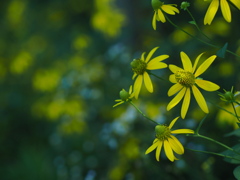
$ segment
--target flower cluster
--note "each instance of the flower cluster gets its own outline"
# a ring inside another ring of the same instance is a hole
[[[152,73],[152,70],[160,70],[168,67],[172,73],[169,77],[169,81],[174,84],[169,89],[167,93],[168,96],[174,96],[166,106],[166,110],[169,111],[176,106],[182,101],[180,115],[183,120],[186,116],[193,96],[201,110],[205,113],[209,113],[208,105],[200,89],[210,92],[217,91],[220,87],[220,86],[210,81],[206,80],[201,77],[209,68],[216,59],[218,55],[212,55],[203,60],[204,53],[199,54],[193,64],[189,57],[184,51],[180,52],[180,57],[183,67],[179,67],[173,64],[167,64],[162,61],[169,58],[170,56],[166,54],[160,55],[153,58],[153,55],[159,47],[154,47],[147,55],[143,52],[140,57],[135,59],[130,63],[133,74],[132,78],[134,81],[128,92],[123,89],[120,93],[121,99],[116,100],[117,104],[114,105],[114,107],[129,101],[144,117],[146,117],[132,102],[133,98],[138,99],[140,93],[143,86],[143,83],[148,92],[153,93],[154,90],[152,81],[150,77],[152,75],[160,79],[160,77]],[[163,148],[168,159],[173,162],[173,161],[178,159],[175,154],[181,155],[185,152],[182,143],[172,134],[194,134],[194,131],[190,129],[182,129],[172,130],[172,127],[179,118],[178,117],[171,121],[170,126],[158,124],[155,128],[155,138],[152,145],[146,150],[145,155],[156,149],[156,160],[159,161],[162,148]],[[229,2],[238,9],[240,10],[240,0],[212,0],[204,18],[204,25],[211,24],[220,5],[224,19],[228,22],[232,22],[231,13],[229,5]],[[152,0],[152,5],[154,12],[152,20],[152,26],[155,31],[156,29],[156,22],[159,21],[164,23],[168,20],[172,24],[173,24],[171,20],[169,20],[168,15],[172,15],[179,14],[180,12],[176,4],[165,4],[164,2],[157,0]],[[235,98],[240,92],[233,93],[233,89],[220,94],[222,100],[226,102],[236,102]],[[191,4],[187,2],[181,2],[181,9],[189,12],[188,8]],[[198,30],[199,29],[191,13],[190,15],[194,22],[190,23],[197,26]],[[180,28],[179,29],[189,35],[190,34]],[[201,32],[205,37],[209,38],[205,34]],[[236,115],[238,119],[240,125],[240,118]],[[156,123],[154,120],[148,119]],[[199,134],[197,131],[195,135]]]

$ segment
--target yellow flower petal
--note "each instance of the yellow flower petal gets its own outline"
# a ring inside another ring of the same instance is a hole
[[[219,0],[212,0],[212,1],[208,9],[204,18],[204,25],[208,24],[210,25],[218,9],[219,5]]]
[[[177,13],[179,13],[179,10],[177,8],[170,5],[162,5],[161,7],[163,11],[167,13],[167,14],[174,15]]]
[[[174,141],[176,145],[177,144],[181,150],[182,154],[184,153],[184,149],[181,143],[180,142],[175,136],[171,135],[171,137]]]
[[[146,52],[143,52],[141,55],[141,60],[145,60],[145,56]]]
[[[184,119],[188,110],[190,102],[191,95],[190,94],[190,88],[187,88],[183,101],[181,111],[181,117]]]
[[[196,76],[194,77],[197,77],[206,71],[208,68],[213,62],[217,56],[215,55],[214,55],[210,57],[201,64],[194,75]]]
[[[158,56],[152,59],[148,64],[153,63],[154,65],[154,63],[162,61],[170,57],[168,56],[170,55],[161,55],[159,56]]]
[[[158,144],[156,151],[156,152],[155,156],[157,161],[161,160],[160,159],[160,153],[162,148],[163,142],[164,141],[159,141]]]
[[[192,72],[192,63],[188,56],[187,55],[187,54],[182,51],[180,54],[182,63],[183,65],[184,70],[191,72]]]
[[[179,144],[174,142],[176,141],[171,138],[168,139],[168,140],[171,147],[173,151],[177,153],[177,154],[181,154],[180,155],[184,153],[185,152],[181,150],[183,149],[179,146]]]
[[[175,74],[171,74],[169,77],[169,81],[173,83],[177,83],[175,76]]]
[[[164,23],[166,22],[166,20],[164,16],[164,15],[160,9],[158,9],[158,17],[161,22]]]
[[[229,0],[237,7],[240,11],[240,1],[238,0]]]
[[[168,91],[168,96],[171,96],[175,94],[183,88],[183,86],[178,83],[177,83],[172,86],[171,87]],[[175,79],[175,76],[174,77]]]
[[[140,92],[143,80],[143,76],[142,75],[138,75],[138,76],[135,81],[134,86],[134,88],[135,98],[138,99],[138,96]]]
[[[227,22],[231,22],[231,13],[229,5],[227,1],[225,0],[220,0],[220,4],[222,13],[224,18]]]
[[[177,117],[173,120],[172,120],[169,126],[170,131],[171,129],[174,125],[176,121],[177,121],[179,117]]]
[[[201,93],[195,85],[193,85],[192,88],[193,93],[196,100],[201,109],[206,113],[209,113],[207,105],[205,100]]]
[[[195,72],[197,65],[199,61],[199,60],[204,53],[201,53],[196,59],[194,63],[193,69],[192,72],[193,74]]]
[[[119,105],[124,103],[124,101],[122,101],[118,103],[113,106],[114,107],[115,107]]]
[[[155,149],[156,149],[159,144],[159,141],[157,141],[151,145],[146,151],[145,154],[147,154],[151,152]],[[158,139],[157,138],[157,140],[158,140]]]
[[[170,102],[167,107],[167,111],[168,111],[177,105],[182,99],[185,93],[187,88],[184,87]]]
[[[171,73],[175,73],[180,70],[184,70],[183,69],[175,65],[170,64],[169,67],[169,69],[173,72]]]
[[[199,87],[207,91],[215,91],[219,89],[220,87],[216,84],[206,80],[196,79],[195,82]]]
[[[172,134],[194,134],[194,131],[190,129],[179,129],[171,131]]]
[[[144,82],[145,86],[150,93],[154,92],[153,91],[153,87],[152,82],[147,72],[144,72],[143,76],[144,78]]]
[[[156,15],[157,15],[155,11],[154,14],[152,21],[152,26],[155,31],[156,29]]]
[[[137,75],[135,72],[132,77],[132,79],[136,79],[135,78]]]
[[[173,162],[174,161],[174,157],[172,149],[168,141],[165,140],[164,143],[164,149],[165,153],[169,160]]]
[[[151,70],[162,69],[167,67],[167,64],[162,62],[157,62],[153,64],[152,63],[150,64],[151,63],[148,64],[146,69]]]
[[[147,56],[145,60],[146,63],[148,63],[148,62],[154,53],[159,47],[156,47],[152,49]]]

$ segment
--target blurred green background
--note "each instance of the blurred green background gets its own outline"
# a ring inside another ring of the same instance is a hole
[[[160,162],[155,161],[155,152],[144,156],[145,151],[151,144],[154,138],[154,124],[149,122],[136,112],[134,108],[126,104],[113,108],[114,100],[119,98],[119,91],[123,88],[127,90],[133,82],[130,62],[141,55],[144,51],[148,52],[157,45],[161,47],[154,55],[169,54],[170,58],[164,62],[181,66],[179,55],[180,51],[186,52],[193,61],[200,53],[206,51],[205,58],[217,53],[218,48],[211,48],[191,38],[167,23],[163,24],[157,22],[157,31],[153,30],[151,24],[153,13],[150,0],[40,0],[7,0],[1,2],[0,55],[0,158],[0,180],[123,180],[153,180],[157,179],[168,180],[203,180],[234,179],[232,172],[235,166],[227,163],[218,157],[193,152],[186,150],[180,160],[172,163],[163,155]],[[190,8],[204,32],[213,39],[212,43],[222,46],[228,41],[229,48],[235,52],[240,53],[239,24],[239,11],[233,9],[233,20],[231,24],[225,22],[219,12],[211,26],[203,26],[203,18],[209,3],[197,0],[192,2]],[[162,123],[169,124],[172,119],[179,115],[179,105],[170,112],[166,112],[166,105],[172,99],[166,96],[170,84],[153,77],[154,87],[154,94],[149,94],[143,89],[136,104],[150,117]],[[239,60],[227,53],[225,60],[219,57],[204,75],[209,80],[219,84],[222,89],[230,90],[232,85],[239,91]],[[235,119],[222,111],[218,110],[214,105],[209,104],[210,112],[201,132],[231,146],[237,141],[232,137],[223,136],[234,129]],[[177,121],[176,128],[188,128],[195,129],[199,120],[205,116],[193,100],[186,119]],[[179,139],[186,146],[197,149],[219,152],[224,150],[216,145],[197,139],[179,135]],[[180,15],[170,16],[172,20],[192,34],[201,37],[196,28],[187,22],[192,20],[184,10]],[[206,99],[227,108],[232,111],[231,106],[221,103],[217,93],[203,92]],[[167,80],[171,72],[167,69],[154,72]],[[180,5],[180,1],[174,0],[168,3],[175,3]]]

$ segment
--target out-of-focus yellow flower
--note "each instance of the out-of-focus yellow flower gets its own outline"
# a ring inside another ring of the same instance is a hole
[[[144,81],[145,86],[150,93],[154,92],[153,91],[153,87],[152,82],[148,73],[147,70],[153,70],[165,68],[167,67],[167,64],[162,62],[161,62],[169,57],[169,55],[161,55],[156,57],[152,59],[151,58],[154,53],[158,48],[159,47],[154,47],[149,53],[145,59],[145,52],[143,53],[142,54],[140,59],[134,59],[131,63],[132,69],[134,73],[132,79],[136,78],[134,85],[134,94],[136,99],[137,99],[141,89],[143,81]]]
[[[115,100],[115,102],[119,102],[112,107],[115,107],[129,101],[132,101],[130,100],[134,97],[134,93],[132,91],[132,86],[130,86],[129,91],[130,92],[128,92],[123,89],[121,90],[119,94],[120,94],[120,98],[122,99],[119,99]]]
[[[179,13],[179,10],[174,6],[178,6],[175,4],[169,4],[165,5],[164,2],[162,2],[158,0],[152,0],[152,6],[154,10],[154,15],[152,21],[152,25],[154,30],[156,30],[156,21],[162,21],[160,22],[165,23],[166,21],[166,17],[165,19],[164,13],[166,13],[172,15],[176,15],[174,14]]]
[[[189,107],[191,96],[191,90],[198,104],[202,110],[206,113],[208,113],[208,107],[204,98],[198,88],[199,87],[207,91],[215,91],[219,89],[220,87],[214,83],[202,79],[198,77],[206,71],[211,64],[212,64],[216,57],[216,55],[214,55],[210,57],[206,60],[197,68],[198,62],[203,53],[202,53],[197,57],[195,61],[194,66],[192,66],[192,63],[188,56],[183,52],[180,53],[182,63],[184,68],[184,69],[181,68],[174,65],[169,65],[169,69],[175,74],[170,75],[169,79],[172,83],[176,83],[169,89],[168,94],[168,96],[171,96],[177,93],[178,93],[170,102],[167,107],[168,111],[174,107],[183,99],[183,101],[181,111],[181,118],[185,118],[187,112]]]
[[[182,145],[176,137],[171,134],[193,134],[194,132],[193,130],[187,129],[183,129],[171,130],[173,126],[178,119],[180,117],[178,117],[173,120],[172,121],[169,126],[163,125],[157,125],[155,128],[156,133],[156,137],[151,146],[146,150],[145,154],[147,154],[151,152],[155,149],[156,149],[156,159],[158,162],[160,158],[160,154],[162,147],[163,146],[164,146],[164,150],[167,157],[170,161],[178,160],[175,156],[173,152],[177,153],[177,154],[181,155],[184,153],[184,149]]]
[[[208,24],[210,25],[212,21],[215,16],[220,4],[221,9],[222,13],[222,14],[224,18],[227,22],[231,22],[231,11],[227,0],[212,0],[212,1],[206,13],[204,20],[204,25]],[[240,10],[240,0],[228,0],[233,4]]]

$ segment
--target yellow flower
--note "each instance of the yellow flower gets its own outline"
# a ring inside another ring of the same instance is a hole
[[[172,83],[176,83],[169,89],[168,94],[168,96],[171,96],[177,93],[178,93],[171,101],[168,105],[167,108],[168,111],[174,107],[183,99],[183,101],[181,111],[181,118],[185,118],[190,102],[191,94],[191,90],[198,104],[202,110],[206,113],[208,113],[208,107],[204,98],[198,88],[199,87],[207,91],[215,91],[219,89],[220,87],[214,83],[202,79],[198,77],[206,71],[211,64],[212,64],[216,57],[216,55],[214,55],[205,60],[197,69],[198,62],[203,53],[202,53],[197,57],[193,66],[192,67],[192,63],[187,55],[183,52],[180,53],[182,63],[184,68],[184,69],[181,68],[174,65],[169,65],[169,69],[175,74],[170,75],[169,79]]]
[[[228,3],[227,0],[212,0],[212,1],[206,13],[204,20],[204,25],[208,24],[210,25],[213,19],[214,18],[219,7],[219,3],[220,3],[220,7],[221,7],[222,14],[224,18],[227,22],[231,22],[231,11]],[[228,0],[233,4],[240,10],[240,0]]]
[[[166,21],[166,19],[164,15],[164,12],[171,15],[176,15],[174,14],[179,13],[179,10],[175,7],[173,7],[178,5],[174,4],[171,4],[165,5],[164,2],[162,2],[158,0],[152,0],[152,6],[154,10],[154,15],[152,21],[152,25],[154,30],[156,30],[156,21],[162,21],[160,22],[165,23]]]
[[[132,79],[134,79],[136,78],[134,85],[134,91],[135,97],[137,100],[141,89],[143,81],[144,81],[145,86],[150,93],[154,92],[153,91],[153,87],[152,82],[148,73],[147,70],[153,70],[165,68],[167,67],[167,64],[162,62],[160,61],[162,61],[169,57],[169,55],[161,55],[156,57],[152,59],[151,58],[154,53],[158,48],[159,47],[154,47],[149,53],[145,59],[145,52],[143,53],[142,54],[140,59],[134,59],[131,63],[132,69],[134,73]]]
[[[115,107],[129,101],[132,101],[130,100],[134,97],[134,93],[132,91],[132,86],[130,86],[129,91],[130,92],[128,92],[123,89],[121,90],[119,94],[120,94],[120,98],[122,99],[119,99],[115,100],[115,102],[119,102],[112,107]]]
[[[176,137],[171,134],[193,134],[194,132],[193,130],[187,129],[183,129],[171,130],[171,129],[179,117],[178,117],[173,120],[172,121],[169,126],[163,125],[157,125],[155,128],[156,133],[156,137],[151,146],[146,150],[145,154],[147,154],[151,152],[155,149],[156,149],[156,160],[159,161],[161,149],[162,149],[162,146],[164,146],[164,150],[167,157],[170,161],[178,160],[175,156],[173,152],[177,153],[177,154],[181,155],[184,153],[184,149],[182,145]]]

